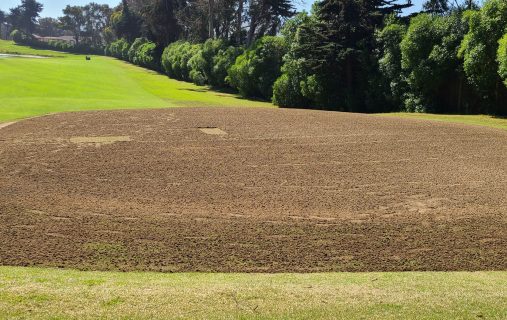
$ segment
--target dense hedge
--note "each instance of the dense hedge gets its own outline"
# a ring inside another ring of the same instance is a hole
[[[138,62],[138,51],[142,45],[148,42],[149,41],[145,38],[136,38],[133,43],[129,46],[126,59],[132,63],[136,64],[140,64]],[[122,40],[125,41],[126,43],[126,40]]]
[[[23,32],[18,30],[14,30],[11,34],[13,41],[18,44],[27,45],[35,48],[67,52],[85,54],[103,54],[103,48],[95,48],[83,43],[83,44],[76,45],[65,41],[57,40],[51,40],[47,42],[38,41],[36,38]]]
[[[499,47],[497,55],[497,59],[499,64],[499,74],[507,87],[507,34],[505,34],[501,40],[499,42]]]
[[[202,47],[202,44],[192,44],[188,42],[178,41],[169,45],[163,52],[161,61],[162,67],[166,74],[175,79],[187,81],[191,81],[191,72],[190,61],[194,55],[198,54]],[[198,75],[192,73],[192,77],[195,79]]]
[[[160,52],[158,49],[156,44],[144,38],[137,38],[131,45],[126,39],[120,39],[113,42],[105,48],[105,54],[147,68],[154,70],[160,70]]]
[[[118,40],[113,42],[108,46],[107,46],[105,50],[105,54],[120,59],[124,60],[128,60],[128,54],[130,46],[130,44],[124,39],[120,39]]]
[[[257,41],[254,46],[246,51],[242,48],[228,45],[226,41],[219,39],[209,39],[203,44],[194,44],[183,41],[174,42],[165,49],[161,60],[162,68],[166,74],[173,78],[186,81],[191,81],[199,85],[208,85],[219,88],[231,87],[238,90],[240,94],[246,97],[256,97],[271,100],[274,83],[281,73],[282,58],[286,52],[286,44],[282,37],[266,36]]]
[[[236,88],[243,96],[252,97],[257,97],[271,100],[273,92],[273,86],[275,82],[281,74],[282,59],[287,50],[285,41],[282,37],[265,36],[257,41],[252,48],[247,50],[237,58],[234,65],[232,65],[228,72],[227,82],[234,88]]]
[[[229,85],[226,82],[227,73],[229,69],[234,63],[237,57],[243,52],[242,48],[227,45],[226,41],[219,39],[208,39],[203,45],[200,51],[192,57],[190,61],[192,81],[197,84],[207,84],[216,87],[225,87]]]
[[[226,79],[229,68],[233,65],[237,58],[243,51],[241,47],[228,46],[224,40],[214,39],[209,39],[203,44],[194,44],[184,41],[180,41],[170,44],[164,51],[162,55],[162,68],[166,74],[173,78],[186,81],[191,81],[196,84],[201,85],[209,85],[214,87],[223,88],[228,86]]]

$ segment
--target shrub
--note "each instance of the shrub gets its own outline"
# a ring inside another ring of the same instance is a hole
[[[127,60],[128,58],[128,53],[130,46],[128,42],[124,39],[119,39],[119,40],[112,42],[109,46],[109,47],[108,51],[110,55],[119,59]]]
[[[202,49],[197,52],[189,61],[190,70],[190,77],[193,82],[200,85],[204,84],[208,84],[214,87],[226,87],[227,85],[226,79],[228,69],[234,64],[235,60],[243,51],[241,48],[231,46],[227,46],[225,41],[220,39],[209,39],[202,45]]]
[[[498,72],[507,87],[507,34],[505,34],[501,40],[499,42],[499,47],[497,55],[497,59],[499,64],[499,68]]]
[[[139,64],[140,63],[136,60],[138,51],[140,47],[144,44],[148,42],[149,41],[145,38],[137,38],[130,47],[128,51],[128,61],[129,61],[135,64]]]
[[[303,96],[302,91],[302,85],[309,75],[307,68],[303,62],[305,61],[305,50],[301,50],[301,39],[299,30],[304,23],[309,23],[310,17],[305,13],[300,13],[294,18],[290,20],[286,23],[281,31],[289,49],[283,59],[284,63],[282,67],[282,75],[276,81],[273,88],[273,103],[282,107],[307,107],[312,103],[309,99]]]
[[[218,52],[224,48],[226,48],[225,41],[220,39],[208,39],[202,46],[201,50],[192,57],[189,62],[191,69],[190,76],[193,82],[199,84],[206,84],[216,85],[216,81],[214,78],[213,71],[214,59]]]
[[[278,78],[274,84],[273,89],[273,95],[272,102],[276,105],[283,107],[305,107],[309,104],[308,100],[302,94],[301,89],[301,85],[302,79],[295,74],[299,71],[294,69],[289,71],[287,66],[283,67],[288,70]]]
[[[253,47],[237,57],[235,64],[229,68],[227,80],[230,85],[238,90],[243,96],[264,98],[270,100],[272,96],[274,83],[281,73],[282,58],[286,51],[286,44],[282,37],[265,36],[257,41]]]
[[[191,80],[190,75],[191,68],[189,64],[190,59],[200,51],[202,46],[201,44],[192,44],[188,42],[181,41],[177,41],[169,45],[164,51],[162,55],[162,68],[170,77],[181,80],[189,81]]]
[[[226,48],[219,50],[217,54],[213,58],[213,67],[212,65],[210,84],[217,87],[225,87],[229,84],[226,81],[228,71],[235,62],[237,57],[243,53],[243,48],[239,47],[230,46]]]
[[[407,31],[407,26],[397,19],[393,17],[389,17],[386,21],[385,27],[375,33],[376,41],[379,48],[378,63],[378,67],[381,77],[381,88],[385,90],[386,104],[390,105],[388,110],[398,109],[403,103],[404,95],[407,90],[407,74],[402,70],[401,63],[401,52],[400,43],[405,36]]]
[[[438,16],[426,14],[421,14],[411,20],[410,25],[401,43],[401,65],[403,73],[406,74],[410,96],[406,96],[405,106],[407,111],[442,112],[459,112],[465,107],[463,102],[467,101],[466,96],[471,90],[464,80],[465,76],[462,67],[461,62],[458,58],[458,50],[467,28],[461,17],[455,14],[447,16]]]
[[[479,112],[492,113],[498,113],[507,114],[507,108],[505,102],[507,98],[507,90],[503,85],[498,73],[499,67],[497,60],[499,41],[507,31],[507,1],[503,0],[486,0],[481,10],[468,13],[465,17],[468,19],[469,29],[461,44],[459,54],[463,59],[463,68],[469,82],[473,85],[480,95],[483,101],[480,103],[483,107]]]
[[[156,44],[152,42],[146,42],[139,46],[135,55],[134,63],[144,67],[149,68],[155,70],[160,70],[160,55]]]
[[[190,80],[194,83],[198,85],[204,85],[208,83],[208,79],[205,75],[202,67],[203,65],[202,50],[199,50],[192,56],[188,62],[188,65],[190,69],[189,76]]]
[[[22,31],[18,30],[13,30],[10,35],[14,42],[20,44],[28,45],[32,45],[35,41],[35,39],[31,36]]]

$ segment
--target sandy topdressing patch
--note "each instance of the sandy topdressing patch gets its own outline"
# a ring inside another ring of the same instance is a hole
[[[4,123],[0,123],[0,129],[6,128],[6,127],[11,125],[15,123],[16,122],[8,122]]]
[[[219,128],[210,127],[208,128],[199,128],[200,131],[206,134],[211,135],[226,135],[227,133]]]
[[[507,132],[495,129],[436,122],[306,110],[260,109],[183,108],[161,110],[111,111],[59,114],[27,120],[0,133],[0,265],[31,265],[109,270],[264,272],[455,270],[507,270]],[[197,128],[223,128],[227,135],[205,134]],[[100,148],[86,147],[100,144]]]
[[[30,55],[14,54],[4,54],[0,53],[0,59],[3,58],[30,58],[41,59],[45,59],[49,57],[47,57],[34,55]]]
[[[98,147],[99,146],[111,144],[118,142],[127,142],[132,141],[130,137],[128,136],[98,136],[94,137],[74,137],[70,138],[70,142],[77,144],[94,144]]]

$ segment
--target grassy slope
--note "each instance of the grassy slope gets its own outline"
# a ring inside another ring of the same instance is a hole
[[[52,56],[52,58],[44,59],[14,58],[0,59],[0,121],[4,121],[55,112],[85,110],[135,108],[158,108],[190,105],[195,106],[243,106],[247,107],[262,106],[273,106],[269,103],[246,100],[234,95],[211,91],[204,87],[170,79],[165,76],[107,57],[93,57],[91,61],[86,61],[82,55],[65,54],[51,51],[34,49],[15,45],[7,41],[0,41],[0,52]]]
[[[16,54],[31,55],[37,55],[49,57],[62,57],[71,56],[71,54],[64,53],[55,51],[34,49],[30,47],[24,46],[20,46],[11,41],[1,40],[0,38],[0,53]]]
[[[322,318],[333,319],[503,319],[507,318],[507,279],[505,273],[495,272],[453,273],[376,273],[276,274],[177,274],[84,272],[69,270],[0,267],[0,318],[61,319],[119,318],[138,319],[196,318],[209,319],[241,318],[304,319]]]
[[[449,115],[435,114],[413,113],[385,113],[383,114],[376,114],[379,116],[388,116],[405,118],[427,120],[432,120],[464,124],[485,126],[500,129],[507,130],[507,119],[492,116],[484,115]]]

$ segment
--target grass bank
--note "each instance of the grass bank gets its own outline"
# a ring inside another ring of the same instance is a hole
[[[140,273],[89,272],[49,269],[10,267],[0,267],[0,319],[86,319],[97,318],[120,319],[166,319],[170,318],[197,319],[427,319],[507,319],[507,272],[387,273],[263,274],[176,274]]]
[[[380,116],[399,117],[412,119],[431,120],[465,124],[483,126],[506,130],[507,130],[507,119],[488,115],[453,115],[437,114],[415,113],[385,113],[376,115]]]
[[[5,121],[51,113],[69,111],[141,108],[158,108],[182,106],[225,106],[248,107],[272,107],[270,103],[247,100],[236,95],[209,90],[208,88],[170,79],[164,75],[123,62],[109,57],[93,56],[91,61],[86,61],[83,55],[68,54],[46,50],[40,50],[16,45],[12,42],[0,40],[0,53],[12,53],[48,56],[48,59],[14,58],[0,58],[0,121]]]

